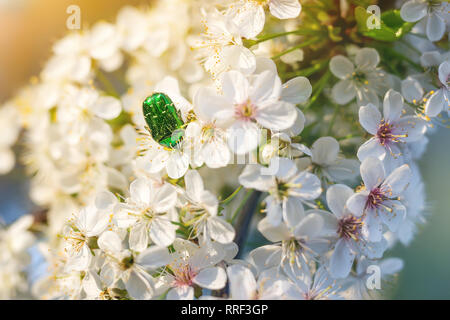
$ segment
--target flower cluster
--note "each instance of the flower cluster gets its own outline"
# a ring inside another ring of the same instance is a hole
[[[367,286],[369,266],[380,268],[382,281],[391,281],[404,264],[399,258],[382,258],[397,242],[408,245],[424,220],[425,200],[423,183],[415,161],[423,155],[429,138],[425,135],[450,117],[449,92],[450,62],[444,35],[449,26],[447,1],[408,1],[397,9],[385,9],[397,19],[382,35],[401,25],[388,42],[380,41],[380,35],[362,30],[352,1],[296,0],[159,0],[147,9],[123,7],[114,23],[100,22],[82,33],[71,33],[53,45],[53,54],[39,75],[1,109],[0,172],[5,173],[14,167],[12,148],[23,127],[22,141],[25,149],[20,158],[31,176],[30,197],[36,205],[46,210],[45,222],[34,221],[49,271],[32,284],[34,298],[67,299],[187,299],[225,298],[236,299],[361,299],[378,297],[380,292]],[[0,233],[0,278],[0,297],[8,298],[23,289],[24,253],[32,241],[29,229],[34,220],[30,214]],[[265,241],[249,241],[254,225]]]

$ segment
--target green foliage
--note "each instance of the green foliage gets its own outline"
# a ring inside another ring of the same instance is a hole
[[[415,23],[405,22],[400,16],[400,10],[390,10],[385,12],[381,14],[380,29],[368,29],[367,24],[368,19],[373,15],[367,12],[365,8],[361,7],[357,7],[355,10],[355,16],[357,23],[358,32],[365,36],[376,40],[383,41],[392,42],[398,40],[410,31],[413,27]]]

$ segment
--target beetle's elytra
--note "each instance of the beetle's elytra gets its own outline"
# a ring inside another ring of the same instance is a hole
[[[175,147],[183,138],[183,132],[182,127],[184,124],[180,112],[175,107],[171,99],[165,93],[155,93],[145,99],[143,103],[143,111],[144,117],[151,135],[155,141],[164,146],[171,148]]]

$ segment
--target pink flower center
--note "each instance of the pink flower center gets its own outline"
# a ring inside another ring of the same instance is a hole
[[[386,197],[386,192],[379,187],[376,187],[370,191],[366,204],[366,208],[372,209],[376,209],[380,207],[384,201],[388,199],[387,195]]]
[[[174,285],[178,287],[183,286],[191,286],[193,282],[193,280],[198,273],[194,270],[192,268],[189,264],[185,263],[181,263],[176,266],[172,268],[172,270],[174,274],[175,279],[174,281]]]
[[[379,140],[380,144],[384,146],[388,146],[392,143],[402,142],[401,138],[406,138],[408,134],[397,134],[395,131],[395,126],[387,122],[383,119],[379,125],[378,128],[376,135],[377,139]]]
[[[235,106],[235,117],[240,120],[249,121],[253,120],[256,114],[256,106],[249,100],[248,100],[243,103],[236,105]]]
[[[362,220],[350,215],[339,220],[338,224],[338,228],[337,232],[340,238],[348,239],[352,239],[356,241],[359,240],[361,232],[362,226]]]

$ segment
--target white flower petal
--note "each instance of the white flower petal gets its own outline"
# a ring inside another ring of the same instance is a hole
[[[357,152],[357,156],[360,161],[364,161],[366,159],[370,157],[375,157],[380,159],[384,157],[386,153],[386,149],[380,144],[378,139],[374,138],[371,138],[362,145],[360,147]]]
[[[207,221],[208,232],[212,239],[213,239],[220,243],[225,244],[232,242],[235,236],[235,231],[233,227],[228,222],[218,217],[210,216]]]
[[[137,259],[137,263],[147,269],[155,269],[164,266],[168,264],[172,261],[172,257],[171,257],[167,248],[165,247],[151,246],[140,254]]]
[[[354,85],[351,80],[340,80],[332,89],[332,96],[335,101],[339,104],[345,104],[349,102],[355,98],[356,94],[356,89]]]
[[[202,179],[198,171],[194,170],[188,170],[184,177],[186,191],[189,197],[193,199],[198,201],[200,199],[200,195],[204,192],[204,187]]]
[[[367,70],[371,70],[375,68],[378,64],[380,60],[379,54],[378,53],[375,49],[371,48],[361,48],[357,53],[355,57],[355,62],[356,66],[360,69]]]
[[[107,96],[103,96],[102,98],[101,96],[93,106],[93,111],[97,116],[106,120],[110,120],[116,118],[121,113],[122,107],[121,102],[117,99],[113,97]]]
[[[291,137],[299,135],[303,130],[305,125],[306,120],[304,115],[302,111],[298,108],[295,108],[297,115],[296,119],[293,125],[287,129],[286,129],[282,131]],[[298,144],[293,143],[292,142],[291,147],[295,147],[295,145],[300,145]]]
[[[219,168],[224,167],[228,165],[231,159],[231,153],[227,145],[224,141],[219,139],[214,140],[205,144],[202,149],[201,155],[204,160],[205,164],[210,168]]]
[[[95,273],[91,271],[88,271],[83,279],[82,283],[84,291],[85,291],[88,298],[89,299],[97,298],[103,290],[103,288],[99,276]]]
[[[170,32],[169,28],[159,28],[157,29],[152,29],[152,31],[148,33],[146,38],[144,42],[144,47],[148,52],[152,56],[156,58],[161,56],[168,48],[170,43],[169,41],[170,37]]]
[[[314,142],[311,149],[312,155],[311,157],[313,162],[322,166],[326,166],[331,164],[335,162],[337,158],[340,149],[338,141],[332,137],[321,137]]]
[[[120,38],[117,37],[116,27],[112,24],[104,22],[100,22],[95,24],[90,33],[88,39],[89,53],[92,58],[101,60],[110,57],[118,50]]]
[[[131,270],[128,278],[125,282],[125,287],[129,295],[133,298],[137,300],[147,300],[151,299],[153,291],[153,285],[148,278],[147,278],[141,273],[135,270]]]
[[[396,133],[405,134],[408,136],[403,139],[406,143],[414,142],[423,138],[425,133],[427,129],[426,122],[423,120],[415,116],[405,116],[400,119],[396,124],[397,128]]]
[[[311,95],[312,91],[312,87],[309,80],[305,77],[296,77],[283,84],[281,95],[281,100],[292,103],[293,104],[297,104],[302,103],[307,101]]]
[[[409,164],[404,164],[393,171],[386,179],[383,184],[389,187],[390,192],[389,194],[391,198],[396,197],[403,193],[409,184],[412,176],[412,173]]]
[[[136,8],[129,6],[127,6],[120,10],[117,16],[116,23],[118,30],[126,35],[122,41],[122,46],[124,50],[129,51],[133,51],[142,45],[145,40],[146,36],[146,31],[148,27],[148,20],[143,12],[142,12]]]
[[[232,103],[237,104],[244,103],[248,99],[249,93],[249,84],[245,76],[240,72],[233,70],[223,74],[221,80],[222,86],[222,90],[225,96],[228,100],[234,102]]]
[[[341,184],[337,184],[330,186],[326,193],[326,197],[328,206],[330,208],[331,212],[335,214],[337,218],[344,218],[344,209],[346,205],[347,200],[354,194],[353,190],[349,187],[345,185]]]
[[[371,213],[367,214],[364,220],[362,231],[363,236],[368,240],[372,242],[377,242],[381,241],[382,237],[382,227],[381,222],[378,216],[375,216],[374,212],[369,212]]]
[[[256,281],[253,274],[250,269],[238,264],[228,266],[227,273],[230,285],[230,298],[237,300],[250,300],[254,298],[256,293],[257,285]]]
[[[403,107],[403,98],[400,93],[397,92],[391,89],[386,93],[386,94],[384,98],[383,107],[383,112],[385,120],[391,123],[392,122],[397,121],[400,117],[402,113]]]
[[[355,254],[351,251],[345,240],[341,239],[336,243],[335,248],[330,260],[330,273],[333,278],[343,278],[347,277],[351,269],[353,262],[355,258]]]
[[[439,15],[435,13],[432,13],[428,15],[426,28],[426,33],[429,40],[434,42],[435,41],[439,41],[444,35],[446,29],[446,25],[444,19],[439,16]]]
[[[176,231],[177,227],[171,223],[171,221],[167,219],[164,215],[163,217],[153,219],[151,225],[149,234],[152,241],[154,244],[165,247],[171,245],[174,241],[176,237]]]
[[[258,271],[265,270],[269,268],[278,266],[280,264],[281,260],[282,249],[276,245],[265,245],[255,249],[251,251],[249,255],[251,263],[256,267]]]
[[[131,227],[129,235],[129,244],[130,248],[134,251],[140,252],[146,249],[148,245],[148,234],[147,225],[144,223],[139,223]]]
[[[203,191],[200,195],[200,201],[199,201],[202,205],[211,215],[215,216],[217,215],[218,205],[219,203],[217,198],[215,194],[209,191]]]
[[[316,235],[320,234],[322,228],[324,224],[323,218],[318,214],[314,213],[310,213],[312,214],[309,214],[298,224],[294,230],[294,236],[297,238],[314,238]]]
[[[111,56],[107,58],[98,61],[101,68],[107,72],[112,72],[117,70],[123,64],[124,58],[123,54],[119,51],[117,51]],[[77,71],[81,71],[81,75],[78,75],[75,77],[83,79],[85,77],[84,74],[90,71],[91,65],[91,60],[87,58],[89,57],[83,57],[88,59],[84,60],[79,60],[79,64],[77,67]]]
[[[203,288],[206,288],[212,290],[216,290],[221,289],[225,286],[227,278],[226,273],[224,269],[219,267],[209,267],[201,270],[193,280],[193,282]]]
[[[402,19],[408,22],[415,22],[421,20],[427,13],[427,5],[426,3],[421,1],[411,0],[412,1],[408,1],[401,7],[400,14]]]
[[[274,131],[279,131],[290,128],[295,122],[297,115],[294,105],[290,103],[282,101],[276,101],[278,102],[264,104],[264,106],[259,106],[255,119],[258,123],[264,127]]]
[[[266,70],[257,75],[254,79],[251,84],[249,95],[250,99],[253,103],[257,105],[261,102],[268,100],[278,100],[280,96],[282,87],[281,81],[276,72],[268,70]]]
[[[157,190],[153,200],[154,202],[153,209],[158,213],[163,213],[167,212],[175,206],[177,199],[177,194],[175,188],[169,184],[164,184],[162,187]]]
[[[353,64],[348,58],[341,55],[338,55],[333,57],[330,61],[330,69],[333,74],[337,77],[342,80],[344,80],[350,76],[354,71],[354,66]]]
[[[76,255],[72,256],[69,258],[65,267],[69,270],[82,271],[84,271],[88,269],[90,264],[91,264],[92,258],[92,254],[87,244],[84,244],[81,249],[77,253],[76,251]]]
[[[283,206],[283,219],[286,223],[289,228],[295,228],[296,225],[298,225],[305,215],[303,205],[300,200],[300,199],[293,197],[288,197],[288,199],[284,201]]]
[[[420,62],[423,67],[428,68],[430,67],[439,65],[442,61],[442,56],[440,52],[438,51],[427,51],[422,54],[420,58]]]
[[[258,146],[260,138],[260,131],[256,124],[251,122],[237,121],[230,127],[229,131],[228,144],[231,150],[235,152],[236,154],[241,155],[247,154],[248,152],[252,151]]]
[[[269,175],[261,175],[261,166],[258,164],[251,164],[246,166],[242,172],[239,177],[239,183],[246,188],[251,189],[256,189],[262,191],[268,191],[273,182],[273,177]]]
[[[294,190],[295,194],[305,200],[313,200],[320,196],[322,190],[321,183],[318,177],[315,175],[305,171],[304,171],[299,174],[298,178],[294,180],[295,184],[301,183],[301,187]]]
[[[359,247],[362,249],[362,254],[364,254],[367,258],[372,259],[378,259],[382,258],[383,254],[388,247],[388,243],[385,239],[383,236],[380,241],[376,242],[367,242],[366,246]]]
[[[194,288],[186,285],[187,286],[182,286],[173,288],[169,291],[166,298],[169,300],[193,300],[194,298]]]
[[[406,208],[402,205],[400,201],[386,201],[385,205],[391,208],[391,210],[384,209],[380,210],[379,215],[384,224],[388,227],[391,232],[396,232],[401,224],[404,220],[406,216]]]
[[[201,87],[197,92],[194,99],[194,108],[195,112],[201,120],[208,122],[214,119],[219,121],[218,125],[226,125],[234,115],[234,110],[232,107],[232,101],[223,96],[219,96],[215,90],[211,88]],[[221,118],[217,117],[220,113]],[[225,113],[228,115],[224,117]]]
[[[388,259],[383,259],[379,264],[379,265],[381,269],[381,273],[384,275],[392,275],[399,272],[403,269],[404,264],[402,259],[396,258],[386,258]]]
[[[122,241],[118,235],[118,234],[112,231],[105,231],[99,238],[97,242],[100,249],[107,252],[115,253],[119,253],[122,249]]]
[[[232,46],[228,46],[223,49],[223,56],[225,67],[229,67],[234,70],[238,70],[245,74],[251,74],[255,70],[256,66],[256,60],[255,56],[251,50],[242,46],[234,45]]]
[[[346,205],[349,211],[353,213],[353,215],[360,217],[364,212],[368,200],[367,193],[361,193],[363,192],[354,194],[347,200]]]
[[[408,78],[402,81],[401,86],[402,94],[407,101],[411,103],[420,101],[423,97],[424,91],[422,87],[418,81],[412,78],[408,77]]]
[[[256,59],[256,68],[254,72],[254,74],[259,74],[267,70],[269,70],[277,74],[277,67],[275,63],[272,59],[261,56],[257,56]]]
[[[269,3],[269,9],[272,15],[280,19],[288,19],[295,18],[300,14],[301,10],[301,6],[298,0],[270,0]]]
[[[139,178],[135,180],[130,184],[130,195],[134,202],[145,204],[150,204],[150,200],[151,190],[149,183],[146,178]]]
[[[385,170],[383,164],[379,159],[373,157],[369,157],[363,161],[360,168],[361,176],[365,186],[367,190],[371,190],[376,187],[377,187],[384,181],[385,177]]]
[[[231,17],[233,21],[239,29],[242,37],[249,39],[256,37],[263,29],[265,21],[265,17],[264,8],[256,2],[246,1],[247,2],[234,3],[230,10],[227,14]]]
[[[448,85],[450,73],[450,62],[446,61],[445,61],[439,65],[438,72],[439,79],[442,84],[448,89]]]
[[[189,166],[189,158],[188,154],[176,151],[175,151],[173,152],[172,152],[167,162],[166,167],[167,173],[170,178],[174,179],[178,179],[182,177],[185,173],[187,170]]]
[[[106,210],[110,208],[116,204],[117,203],[117,199],[114,195],[114,194],[109,191],[101,191],[96,195],[95,202],[95,207],[101,210]]]
[[[360,163],[358,160],[350,159],[338,159],[335,163],[331,165],[326,168],[326,173],[330,176],[332,180],[336,182],[349,181],[353,180],[359,175],[359,171]]]
[[[291,237],[291,233],[289,231],[287,227],[284,223],[278,223],[278,225],[274,225],[269,219],[269,217],[265,217],[267,218],[264,218],[258,223],[257,228],[260,233],[266,238],[270,241],[273,242],[277,242],[289,239]],[[281,213],[280,216],[281,218]]]
[[[448,102],[445,101],[444,89],[440,89],[435,92],[431,96],[426,103],[425,108],[425,114],[430,117],[435,117],[440,113],[442,112]]]
[[[286,158],[278,157],[273,157],[270,162],[268,170],[270,175],[274,175],[277,178],[282,181],[287,181],[294,177],[298,170],[296,165],[294,161],[290,159]]]

